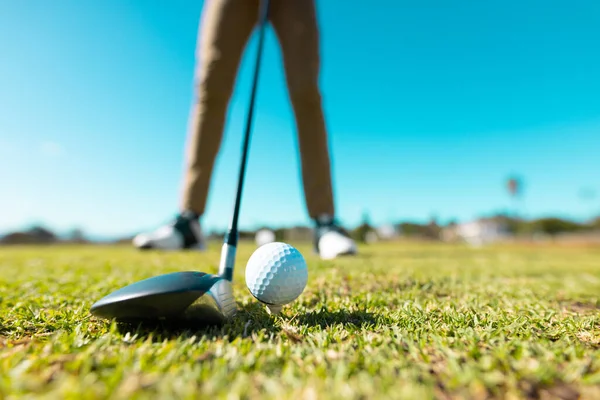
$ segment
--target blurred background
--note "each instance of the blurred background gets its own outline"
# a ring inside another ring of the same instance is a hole
[[[322,69],[321,82],[332,156],[338,219],[362,242],[404,238],[482,244],[502,240],[600,243],[600,51],[600,3],[594,0],[472,2],[317,0],[321,35]],[[158,226],[178,212],[189,111],[193,93],[193,74],[198,23],[203,2],[198,0],[54,0],[0,1],[0,168],[2,191],[0,198],[0,239],[3,243],[128,242],[135,233]],[[255,232],[268,227],[279,240],[311,240],[301,181],[294,119],[289,103],[279,47],[273,32],[268,30],[240,222],[244,238],[254,238]],[[203,223],[204,230],[220,241],[232,213],[242,136],[256,43],[253,37],[242,61]]]

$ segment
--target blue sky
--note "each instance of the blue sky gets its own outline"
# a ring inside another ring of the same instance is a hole
[[[600,210],[600,56],[596,46],[600,40],[600,3],[594,0],[544,2],[540,0],[471,2],[318,0],[322,40],[322,90],[332,152],[338,217],[347,225],[356,225],[366,210],[375,224],[402,219],[425,220],[435,214],[442,222],[452,218],[464,220],[512,206],[503,184],[510,173],[518,173],[526,180],[525,195],[519,209],[529,217],[554,214],[583,219]],[[97,235],[127,234],[165,222],[178,210],[188,114],[192,95],[195,42],[202,1],[192,0],[25,0],[0,3],[0,174],[4,189],[0,198],[0,232],[39,221],[61,231],[77,226]],[[272,30],[268,30],[240,225],[307,223],[299,171],[294,122],[285,86],[279,48]],[[217,164],[204,225],[208,228],[225,228],[230,221],[256,41],[253,37],[245,53],[229,113],[222,149]],[[595,200],[584,201],[579,194],[583,187],[598,194]]]

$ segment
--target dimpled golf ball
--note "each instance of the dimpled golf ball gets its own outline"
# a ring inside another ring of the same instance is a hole
[[[279,306],[290,303],[300,296],[306,286],[308,277],[307,265],[303,256],[298,250],[289,244],[278,242],[272,242],[259,247],[251,256],[248,261],[245,272],[246,283],[249,290],[255,298],[264,303]]]

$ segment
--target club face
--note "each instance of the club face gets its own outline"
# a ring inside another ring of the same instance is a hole
[[[186,322],[203,325],[220,325],[233,316],[237,310],[230,282],[217,275],[208,274],[201,272],[187,271],[161,275],[140,281],[124,287],[102,298],[91,307],[91,313],[102,318],[132,323],[165,320],[163,321]]]

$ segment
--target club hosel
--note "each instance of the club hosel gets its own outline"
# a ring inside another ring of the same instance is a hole
[[[234,247],[238,247],[237,246],[239,235],[238,230],[234,228],[230,228],[230,229],[227,233],[224,238],[224,243]]]
[[[236,255],[236,246],[226,243],[224,243],[222,247],[221,254],[219,269],[219,274],[229,281],[232,281],[235,261]]]

